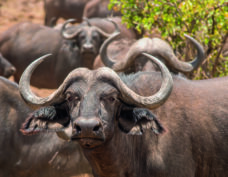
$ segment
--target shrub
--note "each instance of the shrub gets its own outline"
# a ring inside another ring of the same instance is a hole
[[[221,55],[225,42],[228,37],[228,27],[227,23],[228,17],[228,2],[224,2],[227,0],[152,0],[110,0],[109,8],[114,8],[114,10],[120,10],[123,15],[122,18],[123,23],[126,23],[129,28],[133,27],[142,33],[147,34],[156,31],[161,34],[162,39],[167,40],[172,46],[177,54],[180,53],[182,56],[182,60],[186,60],[192,56],[194,51],[185,41],[184,34],[188,34],[198,40],[204,47],[207,57],[207,58],[200,68],[191,75],[192,78],[199,79],[228,75],[228,59]]]

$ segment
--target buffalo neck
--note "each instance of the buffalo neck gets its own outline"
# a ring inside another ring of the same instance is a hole
[[[91,53],[87,54],[89,53],[83,53],[85,54],[81,54],[81,66],[84,67],[91,69],[93,69],[94,61],[96,57],[96,54]]]
[[[148,151],[150,151],[154,148],[148,148],[147,143],[151,143],[152,138],[157,140],[157,136],[149,132],[144,135],[129,135],[122,133],[119,129],[112,139],[106,142],[99,147],[92,149],[83,149],[85,155],[89,162],[92,167],[95,176],[102,177],[136,177],[140,176],[149,177],[149,169],[146,169],[147,163],[147,159]],[[146,168],[139,168],[143,165]],[[149,140],[151,141],[146,141]]]

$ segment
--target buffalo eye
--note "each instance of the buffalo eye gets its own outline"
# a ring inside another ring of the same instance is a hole
[[[80,100],[80,96],[73,94],[69,92],[66,94],[66,99],[68,103],[72,103],[72,102],[77,104]]]
[[[81,41],[85,39],[85,36],[80,36],[79,39]]]
[[[99,38],[99,34],[97,32],[93,32],[92,34],[92,38],[96,40],[100,39]]]
[[[110,103],[114,103],[116,101],[115,97],[111,96],[104,96],[106,97],[101,97],[100,100],[105,102],[108,103],[106,102]]]
[[[79,36],[79,40],[81,41],[85,39],[86,37],[86,35],[83,31]]]
[[[114,102],[115,100],[115,98],[113,97],[109,97],[108,100],[110,102]]]

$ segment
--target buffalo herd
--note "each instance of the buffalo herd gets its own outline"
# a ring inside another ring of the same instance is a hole
[[[194,71],[207,59],[203,46],[196,39],[186,34],[186,41],[191,43],[196,50],[195,58],[186,62],[182,60],[175,54],[174,50],[168,42],[158,37],[145,37],[134,29],[128,28],[121,22],[121,13],[117,11],[108,9],[108,0],[44,0],[44,25],[30,22],[21,22],[12,26],[0,34],[0,166],[0,177],[70,177],[85,174],[96,177],[228,177],[228,76],[201,80],[191,80],[186,76]],[[30,87],[56,89],[47,96],[42,96]],[[65,18],[64,23],[57,23],[59,18]],[[7,79],[13,75],[14,81]]]

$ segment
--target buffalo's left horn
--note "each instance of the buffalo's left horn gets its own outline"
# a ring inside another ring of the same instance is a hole
[[[139,95],[129,88],[127,86],[113,70],[105,67],[104,68],[100,68],[98,75],[97,73],[97,78],[102,78],[100,79],[106,78],[106,79],[111,81],[117,88],[120,92],[122,96],[123,100],[130,104],[135,105],[142,107],[146,107],[152,109],[153,109],[160,106],[160,105],[164,103],[169,96],[172,90],[173,84],[172,76],[166,66],[158,59],[148,54],[144,53],[142,54],[144,55],[157,64],[161,70],[161,72],[163,80],[161,87],[159,91],[153,95],[148,97],[141,96]]]
[[[65,99],[64,95],[62,95],[62,93],[64,90],[68,82],[72,77],[76,78],[77,77],[83,78],[88,72],[89,70],[85,68],[78,68],[76,73],[72,71],[71,74],[70,72],[64,81],[59,87],[57,90],[56,90],[50,95],[46,97],[40,97],[35,95],[31,90],[30,86],[30,82],[31,76],[33,72],[39,64],[43,62],[50,54],[48,54],[46,55],[41,57],[34,61],[26,68],[21,77],[19,83],[19,90],[22,97],[29,105],[36,108],[37,107],[48,105],[51,105],[55,103],[59,103]]]
[[[70,34],[69,35],[66,31],[66,27],[69,23],[73,23],[77,21],[74,19],[68,19],[70,20],[65,21],[61,29],[61,33],[64,38],[67,39],[72,39],[80,33],[82,29],[81,28],[77,29],[74,33]]]

